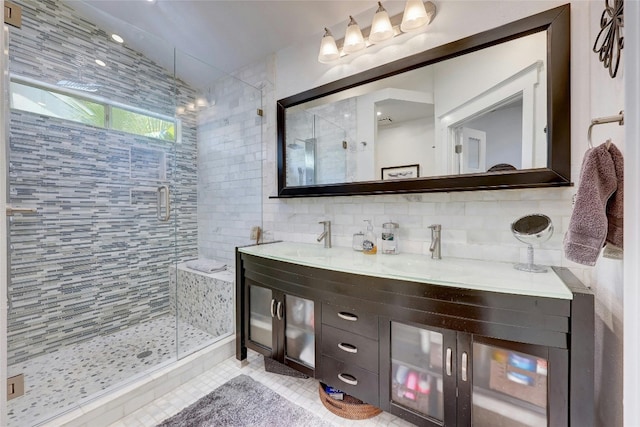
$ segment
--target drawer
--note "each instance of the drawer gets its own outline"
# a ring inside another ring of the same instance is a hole
[[[368,371],[357,366],[334,359],[323,354],[322,359],[322,370],[321,381],[374,406],[379,406],[379,378],[377,374]]]
[[[356,308],[351,308],[336,306],[326,303],[322,303],[322,323],[330,325],[334,327],[359,334],[378,341],[378,320],[376,315],[363,312]]]
[[[358,366],[374,373],[378,373],[379,369],[378,360],[378,341],[356,334],[326,325],[322,325],[322,353],[335,359],[354,365]]]

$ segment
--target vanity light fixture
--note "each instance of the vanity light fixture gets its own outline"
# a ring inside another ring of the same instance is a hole
[[[332,34],[328,28],[325,28],[325,33],[321,41],[320,49],[318,57],[318,61],[322,63],[329,63],[334,61],[340,58],[340,53],[336,44],[336,42]]]
[[[423,28],[432,21],[436,13],[436,5],[430,1],[414,0],[407,0],[402,15],[398,14],[390,18],[382,3],[378,1],[378,6],[370,27],[361,30],[354,18],[350,15],[344,39],[337,42],[329,29],[325,27],[325,32],[322,38],[318,57],[318,61],[322,63],[330,63],[336,61],[341,57],[361,50],[373,44],[384,42],[404,32],[417,31]]]
[[[380,2],[378,2],[378,8],[371,24],[371,31],[368,38],[371,43],[377,43],[382,42],[391,38],[396,34],[391,23],[388,13],[384,8]]]
[[[424,4],[421,0],[407,0],[404,11],[402,22],[400,26],[401,31],[406,32],[414,31],[418,30],[431,21]],[[435,5],[433,7],[435,13]]]
[[[366,47],[365,41],[359,26],[352,16],[349,16],[350,20],[346,30],[344,41],[343,51],[347,54],[353,53],[363,49]]]

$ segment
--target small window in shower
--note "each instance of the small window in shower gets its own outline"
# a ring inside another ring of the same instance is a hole
[[[176,140],[176,129],[175,122],[145,114],[128,110],[121,108],[111,107],[111,128],[116,130],[172,142]]]
[[[91,93],[97,90],[94,86],[70,86],[70,82],[64,81],[65,85],[59,86],[36,81],[22,77],[12,76],[10,86],[10,105],[12,109],[24,111],[37,114],[81,123],[92,126],[109,129],[169,142],[180,142],[180,120],[172,117],[107,100]],[[86,93],[77,93],[84,90]]]
[[[10,101],[11,108],[43,115],[79,122],[88,125],[99,127],[105,127],[105,105],[82,98],[71,96],[37,87],[22,84],[15,82],[11,82],[10,87],[11,94]]]

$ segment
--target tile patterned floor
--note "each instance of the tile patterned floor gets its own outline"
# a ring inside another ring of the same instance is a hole
[[[262,356],[249,350],[248,363],[241,367],[238,361],[232,357],[181,386],[172,393],[165,395],[115,423],[110,427],[151,427],[174,415],[235,376],[242,374],[248,375],[267,386],[299,406],[303,407],[336,426],[343,427],[357,426],[362,427],[380,427],[385,426],[400,427],[413,425],[385,412],[371,419],[358,421],[344,419],[332,413],[325,408],[318,397],[318,382],[313,379],[300,379],[271,373],[264,371],[264,364]]]
[[[176,335],[180,336],[179,344],[181,354],[198,349],[214,341],[214,337],[181,321],[176,332],[175,317],[167,315],[108,336],[97,337],[76,345],[66,347],[58,351],[9,367],[9,376],[23,373],[25,377],[25,395],[9,401],[7,406],[9,427],[22,427],[35,425],[60,413],[83,403],[99,394],[107,392],[121,385],[123,381],[129,381],[150,370],[174,360],[176,351]],[[146,351],[152,351],[146,357],[137,357]]]

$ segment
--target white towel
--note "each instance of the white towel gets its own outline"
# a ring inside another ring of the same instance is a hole
[[[226,270],[227,266],[223,263],[218,261],[213,260],[201,259],[187,261],[185,265],[189,268],[198,271],[206,273],[211,273]]]

